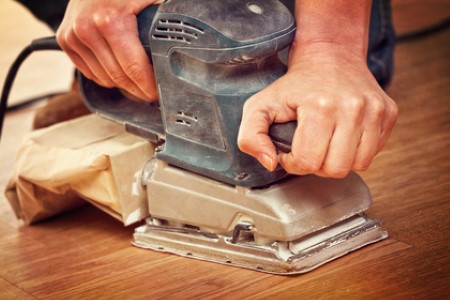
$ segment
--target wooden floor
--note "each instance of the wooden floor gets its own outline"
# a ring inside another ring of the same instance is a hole
[[[388,92],[397,102],[400,110],[400,116],[388,146],[375,160],[370,170],[362,174],[373,194],[374,204],[368,213],[372,217],[381,219],[390,236],[387,240],[364,248],[305,275],[288,277],[270,275],[217,264],[198,261],[134,248],[130,244],[133,229],[124,227],[118,222],[89,205],[29,228],[17,220],[1,194],[0,203],[0,299],[192,299],[216,298],[235,299],[317,299],[437,299],[450,298],[450,89],[450,29],[422,39],[397,45],[395,78]],[[400,32],[426,25],[450,14],[449,1],[430,1],[424,6],[422,1],[394,1],[396,25]],[[0,151],[0,189],[3,190],[11,169],[15,150],[24,133],[29,130],[33,109],[8,115]],[[38,79],[34,86],[39,89],[45,79]],[[6,62],[2,56],[2,73]]]

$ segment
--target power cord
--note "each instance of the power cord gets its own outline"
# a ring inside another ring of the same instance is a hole
[[[407,42],[419,39],[433,34],[437,33],[446,29],[450,26],[450,17],[448,17],[436,23],[429,26],[427,26],[418,30],[409,32],[403,33],[397,36],[396,37],[396,42],[399,43]]]
[[[7,113],[22,109],[41,101],[52,97],[66,93],[68,91],[62,91],[58,92],[52,92],[36,96],[22,100],[17,101],[17,103],[10,105],[8,105],[6,109],[6,113]]]
[[[23,49],[11,66],[7,74],[3,87],[0,103],[0,140],[1,137],[5,115],[8,107],[7,104],[12,85],[13,85],[16,75],[20,67],[27,57],[32,53],[36,51],[47,50],[62,50],[57,43],[55,36],[52,37],[48,37],[37,39],[32,41],[30,45]]]

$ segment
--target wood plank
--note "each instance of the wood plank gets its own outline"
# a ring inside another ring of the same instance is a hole
[[[393,18],[396,26],[397,33],[401,35],[407,32],[411,32],[419,30],[423,28],[431,26],[449,17],[450,13],[450,2],[446,0],[392,0]]]
[[[11,284],[7,281],[0,277],[0,299],[5,300],[21,299],[25,300],[30,299],[36,299],[35,297]]]
[[[2,195],[0,201],[0,299],[56,298],[81,299],[160,299],[212,298],[229,299],[296,299],[305,298],[340,299],[344,298],[393,299],[440,299],[449,298],[450,272],[449,235],[450,188],[450,30],[426,38],[398,45],[396,52],[396,70],[394,80],[387,92],[399,103],[400,117],[386,149],[378,155],[370,169],[362,175],[371,189],[374,203],[368,214],[372,217],[381,219],[390,236],[387,240],[366,247],[301,276],[275,276],[229,266],[193,260],[136,248],[130,245],[133,228],[124,228],[122,224],[89,205],[33,226],[24,226],[16,219]],[[5,131],[7,143],[0,144],[0,189],[4,188],[12,166],[12,158],[22,137],[29,129],[33,110],[8,115]],[[417,9],[410,16],[423,14],[428,23],[437,19],[446,8],[430,5],[438,2],[447,5],[448,1],[430,1],[427,5],[411,0],[393,0],[396,16],[409,21],[403,25],[405,30],[417,23],[399,8],[414,4]]]

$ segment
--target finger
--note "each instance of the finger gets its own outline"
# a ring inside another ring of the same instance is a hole
[[[89,68],[84,62],[81,57],[80,57],[74,52],[70,50],[64,50],[64,51],[75,65],[76,67],[84,76],[93,81],[100,83],[100,81]]]
[[[94,16],[94,20],[102,36],[104,36],[106,42],[109,46],[109,51],[112,51],[113,55],[123,71],[126,75],[146,96],[145,98],[152,99],[157,99],[156,84],[152,66],[148,57],[139,39],[136,16],[128,16],[121,22],[114,22],[114,15],[103,15],[98,17]],[[123,87],[128,89],[126,85]]]
[[[297,128],[294,134],[291,153],[281,153],[278,155],[280,164],[288,173],[301,175],[318,172],[321,168],[327,153],[329,144],[334,130],[335,125],[333,119],[329,117],[329,113],[324,113],[322,109],[307,109],[298,108],[298,123]]]
[[[90,69],[83,60],[76,52],[72,50],[71,46],[67,44],[66,39],[66,34],[61,32],[61,27],[57,34],[57,41],[62,50],[64,51],[75,65],[79,71],[81,71],[85,76],[91,80],[98,81],[99,80]]]
[[[356,155],[362,134],[361,129],[362,107],[358,108],[354,107],[343,112],[337,122],[332,138],[331,138],[327,154],[321,169],[321,174],[327,177],[340,178],[347,176],[351,169]]]
[[[276,167],[278,163],[276,154],[276,150],[268,134],[269,127],[272,123],[271,118],[265,113],[263,111],[248,109],[244,105],[244,110],[238,136],[238,146],[242,152],[246,153],[254,157],[268,170],[273,171]]]
[[[381,136],[379,141],[378,146],[377,152],[381,151],[381,150],[386,144],[389,139],[390,135],[398,117],[399,112],[396,103],[390,98],[389,97],[386,101],[386,111],[383,119],[381,132]]]
[[[109,87],[113,87],[114,83],[107,74],[104,69],[98,61],[96,57],[92,51],[80,40],[74,32],[70,32],[62,39],[60,39],[60,44],[61,46],[72,60],[80,71],[88,77],[94,80],[98,83],[103,86]]]
[[[376,154],[378,153],[378,145],[380,141],[382,129],[381,128],[382,121],[385,117],[386,112],[384,99],[381,95],[377,94],[367,98],[366,110],[362,126],[363,130],[354,162],[353,163],[352,170],[359,171],[364,171],[368,168]]]
[[[366,128],[362,135],[361,139],[352,168],[351,169],[355,171],[363,171],[367,170],[378,151],[378,144],[380,139],[381,133],[379,128]]]
[[[147,95],[132,81],[129,79],[116,59],[110,47],[96,29],[89,34],[79,34],[78,38],[87,46],[92,53],[95,53],[95,58],[98,63],[104,72],[105,75],[114,87],[123,87],[133,95],[141,99],[148,99]]]

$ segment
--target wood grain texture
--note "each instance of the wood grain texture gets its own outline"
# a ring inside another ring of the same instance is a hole
[[[442,299],[450,297],[450,255],[449,250],[450,204],[450,29],[422,39],[398,45],[396,53],[396,70],[394,80],[387,92],[398,102],[400,117],[390,140],[384,151],[378,155],[369,171],[362,174],[372,192],[374,204],[367,214],[373,218],[380,218],[390,235],[388,239],[362,249],[301,276],[276,276],[134,248],[130,243],[133,229],[123,227],[120,223],[89,205],[31,227],[24,226],[16,219],[2,195],[0,203],[0,299],[215,299],[386,299]],[[32,110],[9,114],[5,129],[6,144],[0,145],[0,188],[3,190],[12,165],[11,161],[18,143],[29,128]],[[396,18],[408,18],[400,11],[396,11]],[[411,4],[415,1],[395,1],[394,4]]]

